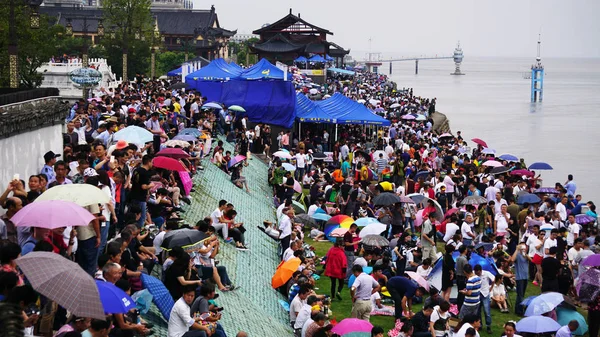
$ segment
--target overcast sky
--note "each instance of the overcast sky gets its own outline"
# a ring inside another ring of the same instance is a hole
[[[267,23],[273,23],[289,13],[289,8],[309,22],[334,32],[328,39],[351,51],[354,57],[362,59],[369,50],[369,37],[372,52],[382,52],[386,55],[407,56],[441,54],[451,54],[459,39],[466,56],[517,56],[530,57],[535,56],[538,31],[542,33],[542,57],[600,57],[600,0],[466,0],[462,1],[450,0],[371,0],[367,1],[347,0],[312,1],[268,0],[195,0],[195,9],[207,9],[214,3],[222,28],[237,29],[241,33],[249,33]]]

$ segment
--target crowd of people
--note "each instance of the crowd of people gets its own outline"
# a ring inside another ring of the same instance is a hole
[[[540,288],[539,292],[559,292],[578,302],[574,281],[583,270],[580,262],[598,250],[600,242],[595,224],[597,219],[596,207],[592,201],[583,202],[572,174],[564,182],[545,189],[540,174],[528,169],[523,158],[500,159],[489,151],[479,139],[471,148],[458,131],[455,135],[434,131],[435,100],[414,96],[412,90],[396,90],[384,75],[364,73],[352,80],[330,79],[320,92],[325,99],[337,91],[366,105],[391,121],[390,127],[373,127],[361,125],[335,125],[337,138],[330,137],[331,128],[326,125],[303,126],[301,133],[288,134],[270,162],[269,178],[278,212],[278,226],[266,225],[270,236],[280,241],[283,262],[298,257],[301,263],[290,281],[279,290],[289,295],[291,324],[299,336],[314,336],[305,330],[317,323],[327,330],[322,320],[330,301],[342,300],[341,291],[345,285],[349,287],[353,305],[350,317],[369,320],[370,315],[391,315],[403,323],[402,336],[443,336],[450,331],[449,322],[454,317],[461,322],[452,331],[459,336],[478,335],[484,319],[486,333],[492,333],[493,310],[524,315],[523,302],[528,285]],[[384,225],[378,234],[390,244],[364,244],[358,224],[363,217]],[[428,290],[417,281],[427,280],[435,264],[441,264],[441,284]],[[309,237],[315,241],[330,240],[334,243],[325,256],[316,256],[307,242]],[[314,280],[326,275],[331,281],[330,293],[324,297],[314,293]],[[351,217],[345,226],[326,220],[339,215]],[[597,316],[598,298],[588,305],[589,318]],[[507,322],[504,334],[515,335],[515,323]],[[424,302],[423,310],[415,313],[411,310],[414,301]],[[597,336],[599,326],[590,320],[590,336]],[[484,259],[486,267],[469,262],[478,257]],[[304,212],[313,219],[314,224],[297,215]],[[520,202],[522,195],[533,196],[534,201]],[[510,303],[509,292],[516,292],[516,303]],[[585,222],[576,221],[577,215],[587,215]],[[458,291],[456,298],[450,296],[454,285]],[[576,322],[565,331],[575,331]],[[557,315],[552,310],[545,315]],[[415,116],[423,116],[417,123]]]

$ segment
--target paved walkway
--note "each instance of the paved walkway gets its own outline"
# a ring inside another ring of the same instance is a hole
[[[227,267],[230,278],[240,288],[232,292],[220,293],[217,303],[224,307],[222,323],[229,337],[235,336],[239,330],[247,331],[250,336],[293,336],[292,331],[288,324],[288,314],[277,301],[284,298],[270,287],[271,277],[279,262],[276,243],[257,228],[265,220],[275,221],[275,212],[271,197],[272,193],[267,181],[267,165],[255,158],[248,161],[250,165],[241,171],[249,183],[250,193],[238,188],[230,182],[230,177],[207,160],[203,161],[204,171],[200,171],[194,178],[196,192],[192,193],[193,204],[186,208],[184,216],[190,224],[207,217],[217,206],[219,200],[224,199],[234,204],[238,213],[236,220],[243,222],[246,229],[245,238],[250,251],[237,251],[232,244],[223,244],[218,259],[222,265]],[[165,320],[159,327],[155,327],[154,336],[167,336]],[[227,143],[224,148],[233,152],[233,147]]]

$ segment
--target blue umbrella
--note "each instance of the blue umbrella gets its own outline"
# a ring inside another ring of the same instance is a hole
[[[584,317],[577,311],[559,307],[556,308],[557,316],[557,320],[559,324],[563,326],[567,325],[571,320],[575,320],[579,322],[579,327],[571,334],[581,336],[585,334],[588,330],[588,325]]]
[[[142,273],[141,278],[143,285],[153,296],[153,301],[167,321],[169,320],[171,311],[174,305],[173,299],[170,293],[163,283],[158,279],[152,276]]]
[[[379,223],[379,221],[377,219],[369,217],[363,217],[365,218],[360,218],[353,222],[359,227],[364,227],[370,224],[375,223]]]
[[[426,197],[421,194],[417,193],[413,193],[406,196],[409,197],[411,199],[417,204],[421,203],[425,198]]]
[[[190,135],[194,137],[199,137],[202,133],[198,129],[194,128],[186,128],[179,132],[178,135]]]
[[[521,305],[527,307],[531,302],[531,301],[537,297],[537,295],[533,296],[530,296],[524,299],[521,303]]]
[[[148,142],[152,142],[155,136],[149,131],[143,128],[136,126],[129,126],[113,134],[113,140],[115,141],[124,140],[130,143],[139,144],[144,144]]]
[[[325,235],[330,241],[335,242],[337,238],[333,237],[330,237],[331,232],[336,229],[339,228],[340,228],[340,226],[336,224],[332,224],[334,225],[330,225],[326,226],[324,231]]]
[[[481,265],[482,269],[488,271],[494,275],[498,275],[498,271],[494,262],[492,258],[485,258],[476,253],[472,253],[470,261],[469,259],[469,264],[474,267],[476,266],[474,265]]]
[[[549,164],[542,162],[535,162],[528,167],[529,170],[553,170],[552,166],[549,165]]]
[[[425,180],[429,175],[431,173],[428,171],[421,171],[417,173],[414,178],[415,181],[419,180],[419,178],[421,178]]]
[[[530,302],[525,312],[525,316],[537,316],[551,311],[564,301],[564,297],[561,293],[555,292],[547,292],[538,296]]]
[[[516,330],[520,333],[534,333],[534,334],[550,332],[554,332],[558,331],[561,327],[561,325],[552,319],[548,317],[544,316],[534,316],[530,317],[526,317],[517,322],[516,326]]]
[[[525,193],[518,197],[517,202],[519,204],[529,203],[530,204],[536,204],[540,202],[541,200],[537,195],[529,193]]]
[[[511,154],[503,154],[498,157],[498,158],[502,160],[515,162],[519,161],[519,158]]]
[[[96,283],[105,314],[109,314],[122,313],[122,314],[126,313],[130,310],[136,308],[136,302],[122,290],[111,283],[97,280]]]
[[[210,102],[203,105],[202,108],[207,109],[222,109],[222,106],[217,103],[213,102]]]
[[[179,140],[191,142],[189,141],[197,141],[198,139],[198,138],[188,134],[180,134],[182,135],[178,135],[173,138],[175,140]]]
[[[312,216],[312,218],[316,220],[327,221],[331,218],[331,216],[324,213],[319,212],[315,212]]]

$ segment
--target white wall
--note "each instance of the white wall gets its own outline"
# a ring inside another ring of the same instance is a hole
[[[62,124],[57,124],[6,138],[0,139],[0,193],[3,193],[15,174],[19,174],[21,179],[27,183],[29,176],[35,174],[39,173],[44,164],[43,156],[46,152],[51,151],[62,155]],[[0,208],[0,214],[5,212]],[[62,156],[57,159],[62,159]],[[28,190],[27,186],[24,187]]]

